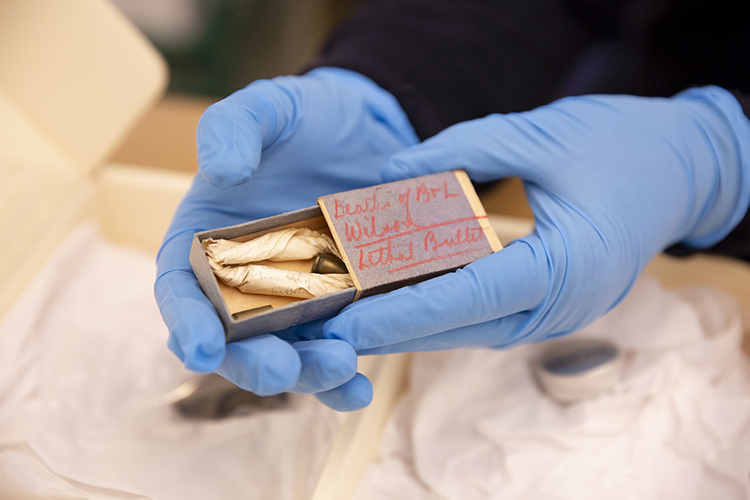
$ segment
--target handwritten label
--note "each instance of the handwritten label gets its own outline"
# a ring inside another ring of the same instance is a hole
[[[457,268],[493,252],[481,226],[453,172],[445,172],[326,196],[321,199],[340,242],[363,290],[404,281],[417,281],[417,277]]]

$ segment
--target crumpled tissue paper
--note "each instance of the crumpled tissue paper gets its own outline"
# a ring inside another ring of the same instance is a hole
[[[607,393],[571,406],[557,403],[543,393],[533,379],[531,363],[549,343],[524,346],[505,351],[475,349],[415,355],[409,392],[389,423],[381,447],[379,461],[368,468],[355,498],[359,500],[390,499],[461,499],[578,499],[750,499],[750,368],[741,348],[743,333],[739,309],[731,297],[711,287],[666,292],[654,278],[641,278],[627,298],[607,315],[575,335],[609,340],[624,350],[624,373],[619,383]]]
[[[285,499],[308,498],[314,489],[330,444],[342,417],[309,397],[292,397],[289,408],[216,421],[190,421],[179,418],[165,401],[165,395],[192,376],[166,348],[167,331],[158,313],[152,290],[155,268],[153,256],[103,242],[92,225],[80,226],[41,272],[0,325],[0,498],[205,500],[210,499]]]

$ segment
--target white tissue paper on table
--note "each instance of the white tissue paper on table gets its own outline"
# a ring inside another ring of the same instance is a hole
[[[717,289],[702,288],[668,292],[653,278],[641,278],[629,296],[607,315],[575,335],[606,339],[618,344],[625,354],[623,379],[610,391],[592,400],[564,407],[545,396],[533,380],[529,361],[550,345],[546,343],[518,347],[505,351],[475,349],[415,355],[410,390],[389,423],[381,447],[379,461],[368,468],[355,496],[356,500],[527,499],[585,500],[590,499],[750,499],[750,369],[741,348],[743,333],[739,309],[733,299]]]
[[[164,395],[192,376],[166,348],[167,331],[159,315],[152,292],[155,269],[152,255],[104,243],[92,226],[81,226],[43,269],[0,326],[0,498],[113,499],[279,499],[308,498],[314,488],[330,444],[342,417],[309,397],[293,397],[289,408],[214,421],[187,421],[175,415],[165,401]]]

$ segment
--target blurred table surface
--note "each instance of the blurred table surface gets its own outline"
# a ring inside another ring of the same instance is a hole
[[[155,167],[192,173],[197,171],[195,139],[195,129],[201,114],[214,101],[204,97],[186,95],[168,94],[139,122],[110,159],[114,162]],[[668,288],[702,285],[714,285],[729,291],[739,302],[743,311],[746,332],[750,332],[750,264],[735,259],[701,255],[685,258],[676,258],[662,255],[656,258],[644,272],[658,278]],[[525,218],[533,218],[525,197],[521,182],[517,179],[511,179],[487,190],[480,195],[488,213]],[[745,351],[750,353],[750,342],[746,342]]]

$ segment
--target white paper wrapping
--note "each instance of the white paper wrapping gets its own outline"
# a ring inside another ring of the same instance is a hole
[[[328,253],[340,258],[340,254],[334,242],[326,235],[304,228],[294,228],[269,233],[244,243],[220,239],[207,239],[204,246],[209,263],[215,274],[221,281],[246,293],[286,296],[307,299],[353,286],[353,281],[348,274],[318,274],[273,268],[252,263],[266,260],[273,261],[309,260],[321,253]]]
[[[353,282],[349,274],[318,274],[279,269],[258,265],[226,266],[216,266],[212,264],[212,268],[217,276],[226,284],[237,288],[244,293],[287,296],[301,298],[310,298],[353,286]]]
[[[311,259],[320,253],[326,253],[341,257],[339,252],[333,240],[328,236],[306,228],[294,228],[269,233],[244,243],[221,239],[217,240],[207,239],[206,253],[213,262],[223,265],[240,265],[264,260],[277,261],[304,260]]]

